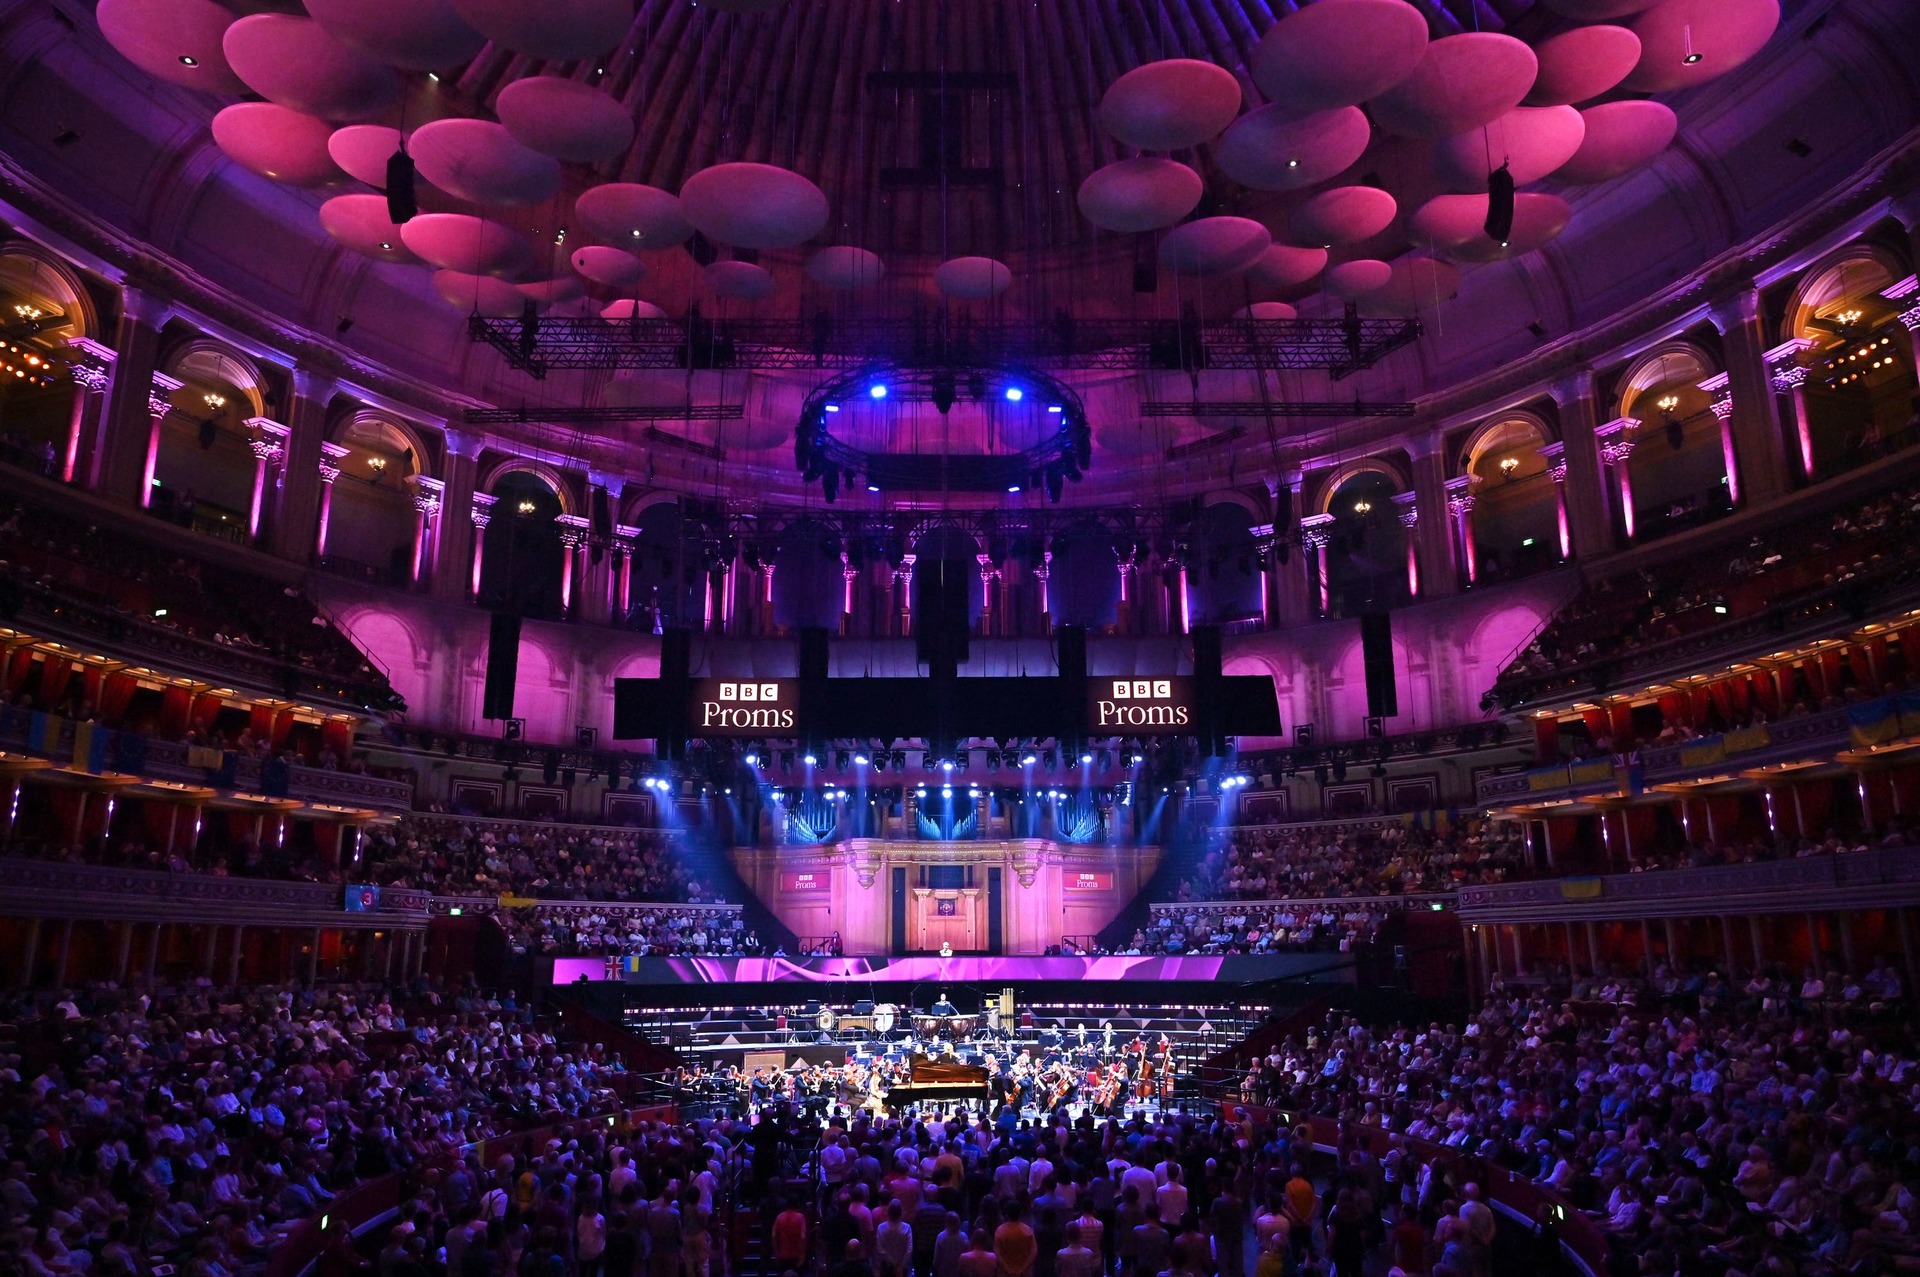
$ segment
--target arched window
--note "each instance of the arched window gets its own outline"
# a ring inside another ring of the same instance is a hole
[[[842,614],[845,594],[841,558],[842,547],[837,533],[827,525],[808,518],[795,522],[780,534],[775,548],[773,593],[775,625],[783,629],[818,628],[835,629]]]
[[[62,367],[69,337],[88,336],[93,311],[76,278],[31,251],[0,251],[0,451],[8,461],[50,477],[65,477],[65,461],[76,441],[74,411],[79,385]]]
[[[340,475],[333,483],[327,535],[327,560],[355,564],[398,585],[409,581],[416,513],[406,479],[422,471],[418,439],[399,423],[373,412],[358,412],[336,425],[332,441],[348,449],[336,462]],[[461,517],[465,512],[447,511],[442,518]]]
[[[1191,625],[1222,624],[1259,616],[1261,604],[1261,579],[1252,532],[1253,515],[1241,505],[1225,502],[1206,506],[1194,524],[1187,567],[1188,619]]]
[[[531,618],[552,618],[561,615],[562,539],[557,519],[563,508],[557,492],[538,475],[517,470],[503,474],[492,484],[491,493],[496,499],[484,537],[479,602],[487,608],[517,612]]]
[[[1332,492],[1326,512],[1334,516],[1328,548],[1328,580],[1330,605],[1333,615],[1354,616],[1407,601],[1406,531],[1399,519],[1400,508],[1392,500],[1399,485],[1376,469],[1350,475]]]
[[[1530,414],[1516,413],[1491,420],[1476,431],[1467,446],[1465,472],[1480,481],[1473,487],[1474,505],[1471,513],[1477,576],[1482,581],[1522,575],[1554,566],[1560,559],[1557,495],[1546,459],[1538,451],[1551,441],[1542,422]]]
[[[1888,299],[1883,293],[1896,282],[1896,266],[1879,249],[1855,248],[1839,260],[1810,271],[1796,291],[1787,314],[1787,336],[1812,342],[1807,358],[1811,366],[1802,388],[1814,474],[1827,475],[1856,467],[1892,448],[1914,443],[1912,426],[1920,417],[1914,361],[1915,343],[1897,316],[1916,298]]]
[[[246,357],[208,341],[191,341],[174,352],[164,365],[166,374],[184,383],[170,394],[171,409],[161,426],[148,505],[155,513],[197,530],[233,540],[248,540],[256,467],[250,419],[265,415],[265,388],[259,371]]]
[[[1626,371],[1616,415],[1640,421],[1628,461],[1636,540],[1651,540],[1729,514],[1734,505],[1727,479],[1727,459],[1720,421],[1711,411],[1712,396],[1698,386],[1720,369],[1704,352],[1690,343],[1676,342],[1647,353]]]

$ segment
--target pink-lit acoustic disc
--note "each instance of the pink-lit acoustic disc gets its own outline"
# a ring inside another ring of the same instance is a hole
[[[736,162],[711,166],[692,175],[683,183],[680,198],[685,217],[692,225],[717,242],[755,249],[790,247],[814,237],[824,229],[830,212],[827,198],[811,180],[790,170],[760,163]]]
[[[459,66],[473,58],[483,47],[486,39],[464,22],[446,0],[304,0],[307,11],[331,36],[381,61],[410,70],[429,70]]]
[[[142,70],[159,79],[188,88],[217,93],[242,93],[248,88],[228,64],[222,44],[225,31],[234,20],[234,12],[209,0],[100,0],[94,13],[104,36],[120,54]]]
[[[1668,105],[1650,100],[1622,100],[1589,107],[1582,112],[1585,128],[1581,147],[1555,175],[1558,181],[1583,184],[1605,181],[1624,174],[1650,161],[1671,143],[1677,131],[1677,117]]]
[[[1570,106],[1518,107],[1480,129],[1448,138],[1438,144],[1440,170],[1457,192],[1483,192],[1488,189],[1489,159],[1494,167],[1506,162],[1515,184],[1523,186],[1541,180],[1565,164],[1578,151],[1585,134],[1585,123],[1579,111]]]
[[[485,316],[500,318],[519,316],[530,300],[538,310],[541,303],[523,294],[515,285],[493,276],[475,275],[445,269],[434,272],[433,282],[436,292],[450,305],[464,311],[476,311]]]
[[[1168,151],[1199,145],[1219,135],[1239,112],[1243,101],[1240,85],[1232,73],[1213,63],[1190,59],[1169,59],[1140,66],[1124,74],[1107,89],[1098,107],[1097,118],[1109,134],[1126,145],[1149,151]]]
[[[561,161],[591,163],[613,159],[626,151],[634,136],[634,121],[625,105],[591,85],[553,76],[532,76],[507,84],[496,97],[495,110],[502,124],[523,145]]]
[[[1419,137],[1444,137],[1478,128],[1517,106],[1531,89],[1538,69],[1533,49],[1513,37],[1495,33],[1467,32],[1431,42],[1414,73],[1370,104],[1375,126],[1390,132]]]
[[[324,202],[317,211],[321,225],[333,239],[350,249],[377,260],[399,264],[417,263],[421,260],[405,246],[401,227],[390,222],[384,196],[360,193],[337,196]]]
[[[1291,117],[1369,101],[1397,85],[1416,69],[1429,43],[1427,19],[1407,0],[1321,0],[1295,9],[1266,32],[1249,60],[1252,78],[1268,101]]]
[[[399,76],[383,63],[338,40],[309,18],[267,13],[240,18],[227,29],[222,42],[227,61],[247,86],[272,102],[306,114],[330,120],[362,120],[381,114],[399,97]]]
[[[1248,268],[1270,247],[1271,235],[1261,223],[1242,217],[1218,216],[1185,223],[1171,230],[1160,244],[1159,257],[1162,264],[1176,273],[1204,277],[1230,274]]]
[[[1288,303],[1275,301],[1266,301],[1253,303],[1240,308],[1234,312],[1234,319],[1264,321],[1277,321],[1297,319],[1297,309]]]
[[[666,312],[656,304],[636,299],[619,299],[607,304],[600,312],[600,317],[610,322],[628,321],[637,318],[643,320],[658,320],[666,318]]]
[[[1535,83],[1524,101],[1534,106],[1574,104],[1593,98],[1618,85],[1635,66],[1642,52],[1639,37],[1625,27],[1601,24],[1574,28],[1546,39],[1535,48],[1539,66]]]
[[[645,267],[639,258],[624,250],[612,247],[590,245],[575,250],[569,259],[573,269],[584,278],[602,286],[616,288],[627,288],[639,282],[645,275]]]
[[[1325,270],[1329,256],[1327,249],[1316,247],[1301,248],[1288,245],[1275,244],[1268,248],[1246,271],[1244,281],[1248,288],[1257,292],[1285,292],[1305,284]]]
[[[1363,155],[1372,133],[1364,113],[1358,107],[1344,106],[1299,117],[1270,104],[1243,115],[1230,126],[1215,148],[1215,158],[1228,177],[1251,189],[1276,191],[1297,190],[1320,183],[1347,169]]]
[[[978,256],[965,256],[944,261],[935,271],[935,282],[938,289],[947,296],[970,300],[985,299],[1002,293],[1011,285],[1012,275],[1009,268],[995,259]]]
[[[1325,284],[1327,291],[1348,300],[1358,300],[1385,289],[1391,281],[1392,269],[1388,263],[1372,259],[1358,259],[1337,264],[1326,271]]]
[[[1372,238],[1391,225],[1397,211],[1396,200],[1385,191],[1371,186],[1348,186],[1333,188],[1318,194],[1294,210],[1289,222],[1290,236],[1301,244],[1323,246],[1353,244]]]
[[[585,191],[575,201],[575,214],[590,235],[606,243],[639,251],[654,251],[675,247],[693,235],[693,226],[687,221],[679,198],[667,191],[638,183],[607,183]]]
[[[403,225],[401,234],[407,248],[423,260],[435,266],[460,273],[508,276],[523,275],[535,266],[535,252],[524,237],[505,225],[466,214],[420,214]]]
[[[1727,73],[1751,58],[1767,43],[1780,23],[1779,0],[1663,0],[1630,23],[1642,46],[1639,61],[1622,86],[1639,93],[1663,92],[1690,87]]]
[[[503,125],[489,121],[465,118],[448,118],[427,123],[412,134],[408,149],[421,176],[450,195],[482,205],[510,205],[542,202],[556,193],[560,180],[559,162],[520,143]]]
[[[1171,225],[1188,215],[1198,204],[1204,190],[1201,176],[1185,164],[1159,157],[1139,157],[1113,162],[1090,174],[1080,186],[1076,199],[1081,212],[1096,228],[1123,233],[1139,233]]]
[[[233,160],[257,174],[295,186],[316,186],[340,179],[342,174],[329,156],[327,143],[333,128],[326,122],[268,102],[244,102],[228,106],[215,115],[210,126],[216,145]]]
[[[759,300],[771,295],[775,289],[775,281],[770,272],[756,264],[737,261],[718,261],[706,267],[702,273],[703,282],[717,296],[740,300]]]
[[[885,264],[878,254],[866,249],[852,246],[831,246],[817,251],[807,261],[806,272],[809,279],[825,287],[842,291],[857,291],[877,285],[885,275]]]

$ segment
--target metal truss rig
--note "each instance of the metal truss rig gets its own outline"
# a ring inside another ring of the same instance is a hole
[[[659,319],[608,322],[597,318],[469,317],[470,336],[495,348],[510,365],[540,380],[551,370],[638,370],[838,368],[882,361],[910,365],[1001,366],[1016,364],[1071,370],[1138,371],[1324,371],[1339,381],[1417,339],[1422,330],[1416,319],[1363,318],[1351,310],[1343,319],[1237,320],[1207,324],[1191,312],[1179,320],[1080,320],[1061,314],[1050,320],[981,325],[930,316],[899,320],[838,318],[712,320],[693,309],[685,320]]]

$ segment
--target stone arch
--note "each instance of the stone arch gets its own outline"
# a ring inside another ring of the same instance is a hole
[[[618,506],[618,516],[614,522],[628,526],[636,526],[647,509],[662,504],[678,504],[682,499],[680,494],[662,489],[648,489],[634,490],[630,489],[623,493]]]
[[[384,436],[393,453],[412,453],[411,469],[406,473],[427,474],[430,469],[428,461],[435,453],[418,427],[396,415],[376,408],[362,406],[340,412],[330,422],[326,432],[327,440],[345,444],[350,436]]]
[[[1249,494],[1235,489],[1216,489],[1206,492],[1201,500],[1201,507],[1205,507],[1226,504],[1237,505],[1246,510],[1255,523],[1266,522],[1268,515],[1260,504]]]
[[[1475,474],[1477,464],[1491,453],[1522,445],[1517,426],[1531,430],[1536,439],[1533,448],[1552,443],[1557,434],[1542,415],[1529,409],[1511,409],[1491,415],[1472,430],[1460,451],[1461,474]]]
[[[573,515],[579,513],[572,485],[558,469],[544,462],[524,457],[507,457],[493,464],[485,471],[477,490],[490,493],[500,480],[509,474],[522,473],[533,476],[552,490],[560,505],[562,514]]]
[[[1914,272],[1887,248],[1870,242],[1857,241],[1840,248],[1811,264],[1798,278],[1785,307],[1779,336],[1781,340],[1809,334],[1809,321],[1836,302],[1878,292]]]
[[[192,338],[170,350],[161,370],[189,384],[179,394],[183,394],[196,383],[214,383],[239,392],[245,399],[245,405],[231,405],[242,419],[266,415],[266,382],[258,364],[249,357],[225,344],[208,338]]]
[[[1719,361],[1695,342],[1677,338],[1662,342],[1640,353],[1622,374],[1615,403],[1615,416],[1631,416],[1647,421],[1640,413],[1647,407],[1642,401],[1648,392],[1672,387],[1686,400],[1686,390],[1698,391],[1696,383],[1721,371]],[[1701,401],[1698,407],[1705,407],[1705,392],[1698,392]]]
[[[1378,474],[1384,476],[1394,487],[1395,491],[1408,491],[1412,486],[1412,481],[1405,471],[1386,458],[1374,456],[1354,460],[1341,465],[1322,481],[1314,505],[1314,514],[1326,514],[1332,512],[1332,501],[1342,487],[1353,479],[1364,474]]]
[[[63,322],[42,327],[35,335],[58,341],[80,338],[100,339],[101,323],[97,308],[82,278],[65,260],[30,241],[15,239],[0,243],[0,296],[19,299],[8,304],[28,304],[51,310],[48,302],[58,306]]]

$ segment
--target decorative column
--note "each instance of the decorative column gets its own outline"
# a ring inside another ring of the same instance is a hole
[[[555,518],[560,527],[563,550],[562,577],[562,608],[568,619],[579,619],[585,613],[584,596],[587,587],[583,560],[588,538],[588,520],[583,516],[562,513]]]
[[[279,462],[279,478],[268,532],[273,553],[296,562],[307,563],[319,539],[316,530],[325,481],[321,471],[329,407],[338,386],[333,378],[309,368],[296,368],[291,376],[293,394],[286,415],[288,432],[282,439],[284,452]]]
[[[853,633],[857,613],[856,594],[860,570],[851,566],[849,555],[843,551],[840,556],[843,582],[842,611],[839,628],[840,635],[845,638]]]
[[[1559,409],[1567,477],[1564,488],[1570,527],[1570,551],[1573,557],[1590,559],[1611,551],[1615,545],[1609,505],[1608,484],[1595,435],[1599,422],[1595,406],[1593,376],[1590,370],[1581,370],[1557,382],[1550,391]]]
[[[633,607],[631,584],[633,560],[636,550],[636,541],[639,531],[636,527],[615,524],[616,545],[619,555],[616,597],[620,618],[624,624]],[[729,575],[728,605],[731,609],[734,596],[734,582],[738,575],[737,571]]]
[[[1431,436],[1411,443],[1408,450],[1412,457],[1416,507],[1423,515],[1416,528],[1421,578],[1427,598],[1451,594],[1460,588],[1457,548],[1451,531],[1453,524],[1448,508],[1446,480],[1446,461],[1442,440]]]
[[[1184,552],[1177,562],[1177,598],[1172,601],[1171,610],[1176,614],[1178,625],[1177,633],[1185,635],[1191,631],[1191,618],[1188,566]]]
[[[246,422],[250,434],[248,446],[255,459],[255,468],[250,500],[248,523],[249,535],[257,541],[260,537],[267,492],[267,482],[270,474],[277,476],[285,460],[290,430],[288,426],[264,417],[253,417]],[[158,425],[156,421],[156,443],[158,435]]]
[[[1032,568],[1033,575],[1038,584],[1038,596],[1037,601],[1040,629],[1042,636],[1052,633],[1052,624],[1050,590],[1051,563],[1054,553],[1048,550],[1042,552],[1042,562]]]
[[[339,464],[349,453],[347,446],[324,440],[320,445],[321,455],[316,467],[321,487],[317,515],[314,551],[315,558],[325,558],[334,484],[342,472]]]
[[[1725,480],[1730,503],[1737,506],[1740,501],[1740,483],[1738,457],[1732,425],[1733,403],[1730,387],[1730,373],[1722,372],[1696,384],[1698,388],[1710,396],[1709,406],[1719,425]]]
[[[999,619],[994,604],[994,583],[1001,575],[988,554],[982,553],[976,555],[982,591],[982,606],[978,632],[983,637],[992,636],[994,623]]]
[[[899,637],[909,637],[912,633],[912,609],[911,605],[914,568],[917,556],[910,553],[903,556],[901,566],[894,571],[894,579],[898,597]]]
[[[116,352],[101,343],[85,337],[68,338],[68,345],[74,353],[70,373],[76,386],[67,439],[62,459],[60,476],[63,482],[73,483],[78,472],[81,449],[89,425],[101,410],[104,394],[111,382]]]
[[[1635,418],[1621,416],[1596,428],[1595,435],[1603,461],[1613,469],[1622,528],[1628,543],[1634,540],[1636,531],[1634,503],[1632,493],[1629,462],[1635,443],[1634,435],[1641,423]]]
[[[147,428],[142,453],[138,502],[144,508],[150,508],[162,428],[166,417],[172,410],[170,395],[185,386],[181,380],[156,371],[152,375],[146,404]]]
[[[1910,353],[1916,369],[1920,371],[1920,277],[1910,275],[1882,291],[1882,296],[1900,307],[1896,316],[1909,335]]]
[[[468,591],[472,553],[469,543],[476,536],[472,519],[459,517],[462,512],[470,512],[473,506],[478,474],[477,460],[481,447],[481,440],[464,432],[448,430],[444,432],[445,458],[441,473],[443,481],[442,505],[446,515],[439,520],[430,575],[434,596],[446,602],[460,602]]]
[[[1812,339],[1797,337],[1765,350],[1764,358],[1771,386],[1775,392],[1788,396],[1791,407],[1793,432],[1797,441],[1802,474],[1810,483],[1816,478],[1816,466],[1804,388],[1809,369],[1805,361],[1817,344]]]
[[[1471,586],[1477,582],[1477,551],[1471,514],[1477,501],[1472,489],[1478,484],[1478,476],[1462,475],[1447,481],[1444,485],[1450,521],[1449,525],[1458,548],[1459,560],[1463,565],[1467,584]]]
[[[1566,487],[1568,468],[1564,455],[1565,443],[1555,442],[1536,450],[1546,463],[1547,473],[1553,484],[1556,509],[1557,542],[1561,561],[1571,558],[1571,534],[1568,511]]]
[[[1406,545],[1406,578],[1410,597],[1418,598],[1421,592],[1417,548],[1419,517],[1416,492],[1408,491],[1392,495],[1392,500],[1397,509],[1398,518],[1404,529],[1404,538]]]
[[[160,331],[172,313],[168,302],[130,286],[122,291],[122,309],[113,340],[115,359],[92,447],[82,449],[84,464],[76,469],[84,485],[120,501],[144,507],[149,504],[151,477],[147,471],[156,414],[153,407]],[[179,381],[169,378],[176,389]]]
[[[470,518],[472,547],[469,586],[469,596],[476,599],[480,594],[483,570],[485,532],[490,524],[493,508],[497,500],[494,495],[480,492],[473,492],[470,504]]]
[[[407,478],[416,512],[415,532],[411,563],[411,584],[417,587],[426,582],[423,573],[432,561],[433,542],[437,518],[443,503],[444,486],[443,481],[415,473]]]
[[[1318,615],[1325,616],[1330,610],[1330,594],[1327,566],[1327,550],[1330,540],[1330,529],[1335,517],[1329,513],[1305,517],[1300,520],[1300,527]]]
[[[1762,312],[1758,290],[1749,285],[1737,295],[1712,307],[1711,320],[1722,335],[1730,398],[1730,430],[1737,446],[1742,490],[1749,504],[1763,504],[1789,489],[1789,472],[1776,392],[1773,388],[1765,356],[1771,340]]]
[[[762,565],[762,587],[757,603],[757,607],[760,617],[760,632],[769,635],[774,634],[776,627],[776,615],[774,603],[774,584],[776,565],[769,561]]]
[[[1131,552],[1118,557],[1116,566],[1119,582],[1119,595],[1116,611],[1116,632],[1122,634],[1133,633],[1135,607],[1134,602],[1135,589],[1131,588],[1130,577],[1133,567]]]

